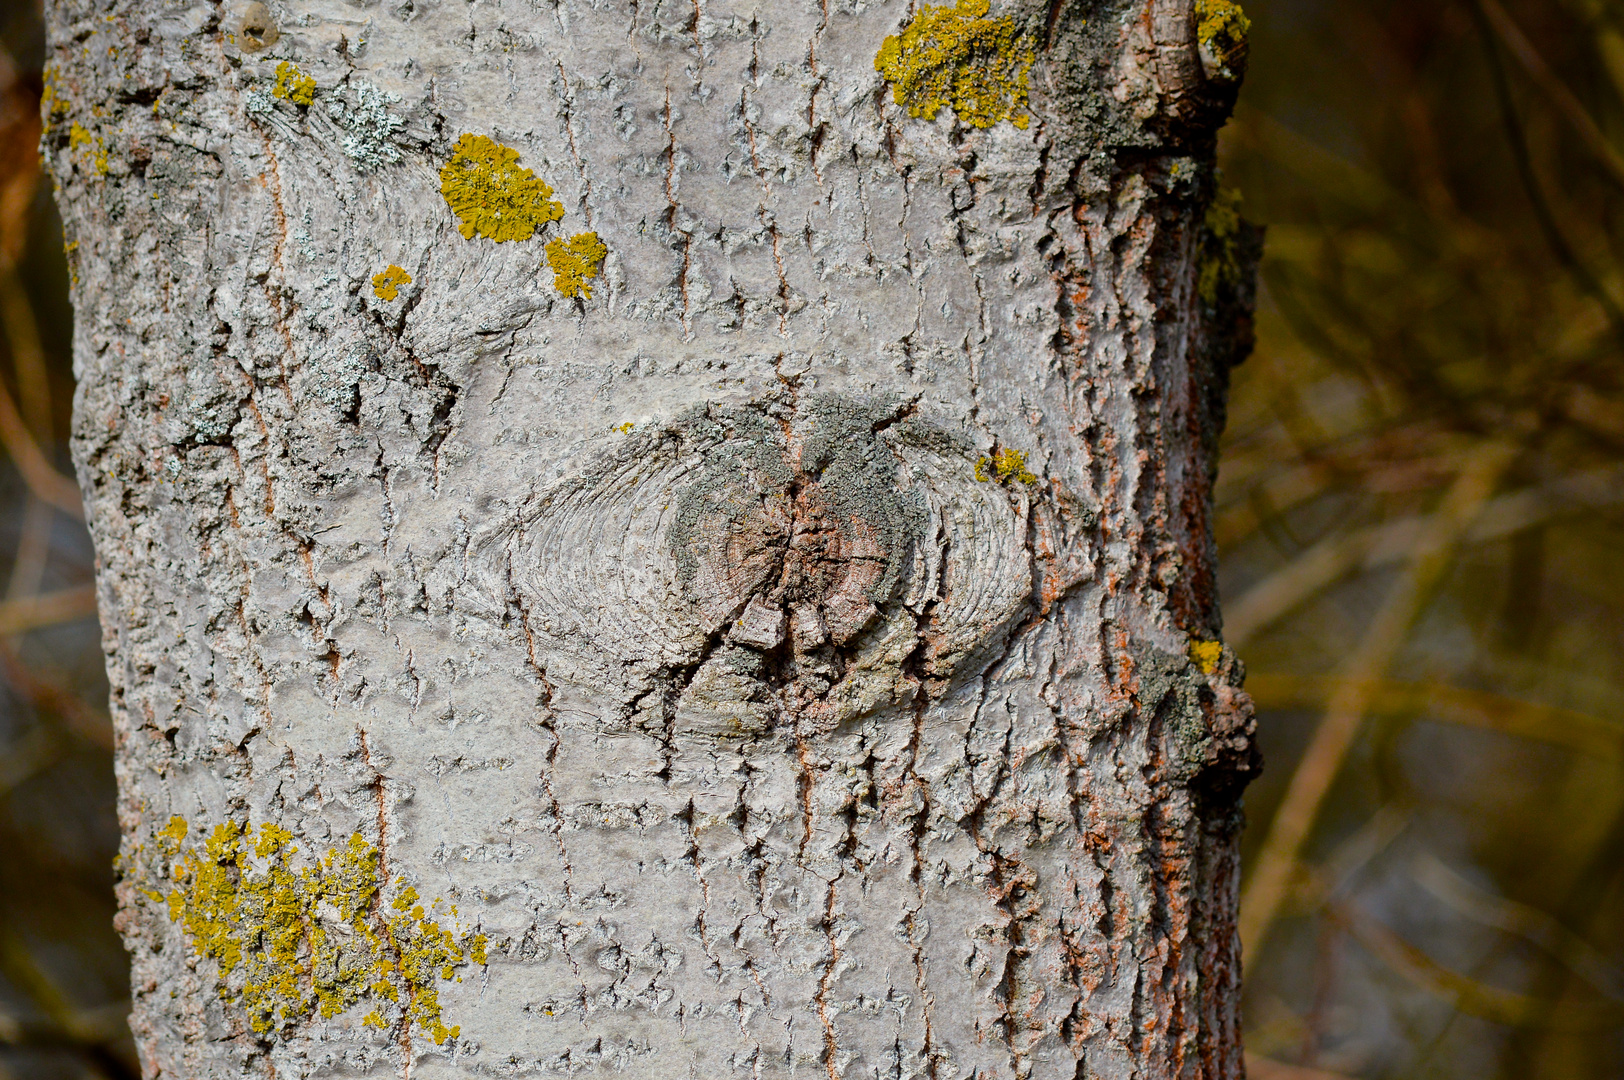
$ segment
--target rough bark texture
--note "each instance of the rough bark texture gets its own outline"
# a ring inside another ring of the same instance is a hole
[[[1239,1078],[1235,904],[1239,791],[1255,766],[1237,664],[1218,646],[1208,499],[1227,368],[1246,349],[1249,234],[1211,222],[1213,134],[1234,94],[1221,58],[1203,57],[1192,0],[1001,0],[990,14],[1033,51],[1030,104],[989,127],[910,116],[874,66],[880,45],[920,13],[903,0],[319,0],[225,7],[183,0],[54,0],[46,153],[57,178],[76,281],[77,459],[97,547],[126,843],[120,926],[134,957],[134,1028],[148,1077],[616,1074],[642,1077]],[[463,133],[492,137],[558,191],[565,219],[508,243],[460,233],[439,173]],[[563,297],[543,245],[590,229],[610,252],[590,297]]]

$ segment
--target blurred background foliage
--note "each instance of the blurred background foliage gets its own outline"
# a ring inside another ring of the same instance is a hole
[[[1249,1072],[1257,1080],[1444,1078],[1566,1080],[1624,1076],[1624,329],[1624,0],[1251,0],[1251,73],[1221,146],[1225,177],[1267,232],[1255,355],[1236,372],[1217,495],[1227,637],[1249,664],[1269,769],[1249,793],[1243,911]],[[0,0],[0,724],[0,1077],[135,1077],[124,960],[112,928],[113,769],[88,543],[65,454],[72,386],[67,276],[60,226],[37,168],[42,37],[36,0]]]
[[[1226,636],[1248,663],[1268,767],[1249,795],[1242,912],[1249,1060],[1256,1080],[1316,1077],[1606,1078],[1624,1076],[1624,443],[1624,2],[1608,0],[1251,0],[1251,65],[1238,113],[1223,135],[1223,166],[1249,217],[1268,226],[1255,356],[1237,370],[1217,492]]]

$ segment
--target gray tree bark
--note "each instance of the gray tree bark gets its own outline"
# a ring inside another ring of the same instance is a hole
[[[1220,645],[1207,512],[1228,367],[1246,352],[1254,237],[1215,196],[1214,134],[1234,97],[1237,13],[1224,0],[964,0],[952,10],[894,0],[318,0],[219,6],[199,0],[52,0],[47,136],[75,277],[76,457],[97,549],[124,832],[120,927],[134,959],[134,1029],[147,1077],[499,1076],[1072,1078],[1241,1077],[1234,926],[1240,791],[1256,766],[1238,665]]]

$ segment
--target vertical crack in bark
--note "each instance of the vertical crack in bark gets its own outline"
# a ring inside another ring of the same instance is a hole
[[[807,68],[812,77],[807,108],[807,122],[809,133],[809,158],[811,167],[820,188],[824,188],[824,179],[817,160],[819,150],[825,137],[827,125],[815,119],[818,93],[827,79],[819,72],[817,60],[817,47],[828,26],[829,18],[828,0],[820,0],[820,21],[808,45],[807,56]]]
[[[667,136],[665,190],[668,205],[666,213],[668,230],[682,236],[682,259],[678,281],[682,304],[681,318],[685,338],[692,335],[688,281],[692,233],[678,226],[679,204],[676,197],[677,153],[672,113],[670,88],[668,84],[665,89],[663,113],[664,128]]]
[[[924,844],[932,811],[929,786],[917,772],[918,756],[923,737],[925,716],[930,704],[922,683],[915,692],[912,729],[906,750],[907,760],[903,775],[906,785],[913,788],[919,799],[908,834],[912,864],[909,869],[909,877],[915,888],[917,907],[907,912],[906,923],[915,976],[915,983],[921,999],[924,1063],[928,1080],[937,1080],[937,1055],[933,1040],[934,995],[930,989],[924,954],[924,934],[918,924],[918,914],[927,907],[924,876]]]
[[[752,168],[757,177],[762,193],[757,208],[757,218],[770,237],[774,264],[778,282],[779,311],[778,327],[780,334],[787,333],[790,288],[787,280],[776,221],[769,212],[768,202],[771,197],[771,187],[759,158],[755,125],[750,116],[751,107],[750,90],[756,86],[759,58],[760,34],[758,21],[753,15],[750,24],[752,52],[749,83],[741,88],[739,109],[741,121],[745,130]]]
[[[592,186],[585,162],[578,149],[573,126],[573,99],[574,93],[561,60],[557,60],[556,65],[562,92],[559,97],[561,113],[561,125],[584,192],[581,202],[581,209],[587,227],[592,228]]]
[[[828,882],[825,906],[821,926],[824,931],[829,954],[814,999],[814,1006],[823,1028],[823,1050],[822,1059],[830,1080],[840,1080],[841,1069],[838,1062],[839,1045],[828,1003],[829,990],[841,957],[835,924],[835,907],[837,883],[844,874],[843,868]]]

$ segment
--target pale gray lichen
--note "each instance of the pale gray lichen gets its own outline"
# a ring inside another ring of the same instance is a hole
[[[252,115],[266,115],[274,111],[275,100],[269,88],[263,87],[258,87],[248,92],[245,101],[245,110]]]
[[[349,88],[354,94],[354,106],[341,94],[335,94],[327,103],[327,113],[346,133],[341,142],[342,149],[361,173],[370,173],[402,160],[401,150],[393,140],[398,131],[405,126],[405,120],[389,111],[389,105],[400,101],[400,96],[363,82],[354,82]]]
[[[229,414],[219,406],[195,401],[189,409],[189,417],[194,434],[200,441],[207,442],[218,441],[228,435],[236,419],[234,410]]]
[[[338,412],[349,412],[356,404],[361,380],[367,372],[372,357],[370,351],[364,346],[356,346],[344,355],[335,365],[323,367],[315,380],[312,393],[319,401]]]

